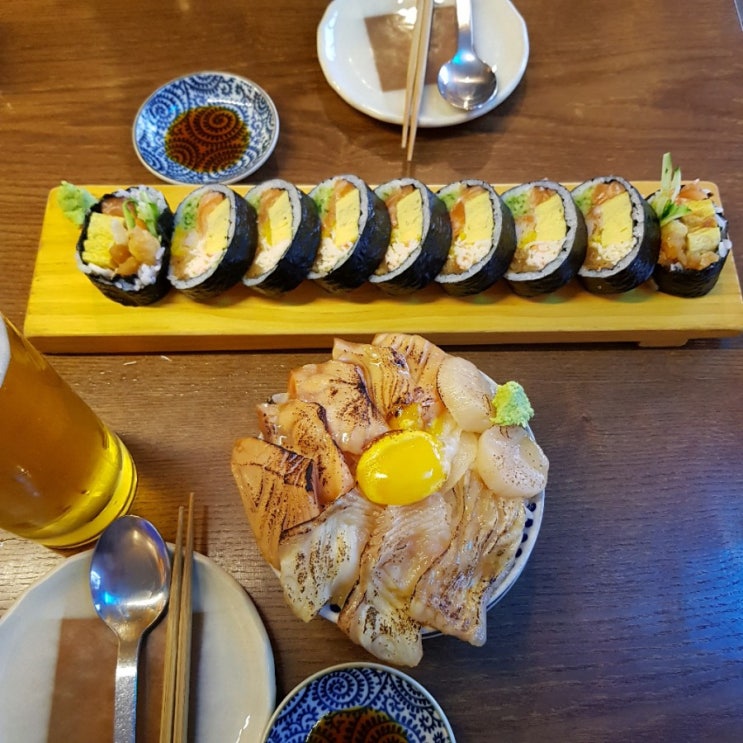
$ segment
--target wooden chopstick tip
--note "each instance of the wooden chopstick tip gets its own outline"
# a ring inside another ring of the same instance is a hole
[[[431,29],[434,7],[434,0],[420,0],[416,5],[416,15],[408,61],[403,116],[403,126],[401,146],[406,150],[406,160],[412,162],[419,117],[425,85],[425,77],[429,53]]]

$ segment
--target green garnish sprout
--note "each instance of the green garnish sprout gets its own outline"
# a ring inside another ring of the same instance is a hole
[[[681,187],[681,173],[680,168],[673,168],[670,153],[664,153],[662,161],[661,185],[658,191],[650,197],[649,202],[656,214],[662,226],[691,212],[688,206],[676,203]]]
[[[148,231],[157,238],[158,234],[157,222],[160,212],[158,205],[152,200],[146,192],[142,190],[136,192],[135,198],[128,199],[124,206],[124,213],[126,219],[128,209],[127,204],[130,203],[135,207],[136,215],[145,225]],[[130,225],[127,220],[127,226],[130,230],[135,224]]]

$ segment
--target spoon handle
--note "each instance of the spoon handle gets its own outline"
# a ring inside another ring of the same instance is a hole
[[[472,52],[474,49],[474,44],[472,28],[472,0],[456,0],[456,14],[458,30],[458,50]]]
[[[140,642],[139,638],[132,640],[120,638],[115,683],[114,716],[114,743],[135,743],[136,725],[137,683],[137,672],[139,648]]]

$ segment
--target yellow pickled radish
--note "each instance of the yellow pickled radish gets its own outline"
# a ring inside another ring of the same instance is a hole
[[[398,506],[411,504],[420,501],[438,491],[445,481],[447,474],[440,444],[437,438],[427,432],[418,430],[397,430],[384,435],[372,444],[360,457],[356,474],[359,488],[366,498],[377,504]]]

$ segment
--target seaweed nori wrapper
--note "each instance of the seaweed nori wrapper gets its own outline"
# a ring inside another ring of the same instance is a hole
[[[439,190],[438,195],[440,199],[449,192],[460,188],[481,187],[488,195],[493,215],[493,231],[489,249],[484,257],[461,273],[439,273],[435,280],[451,296],[467,296],[477,294],[486,290],[502,277],[508,269],[517,245],[514,221],[513,216],[491,185],[480,180],[468,179],[450,184]],[[456,236],[452,233],[452,249]]]
[[[545,188],[557,194],[562,202],[566,228],[566,233],[559,254],[540,271],[522,272],[508,270],[504,276],[510,288],[516,295],[528,298],[554,292],[567,284],[577,275],[586,255],[587,233],[585,221],[581,212],[575,203],[569,190],[556,181],[540,180],[513,187],[504,193],[502,197],[507,206],[509,196],[517,195],[533,187]]]
[[[254,256],[257,240],[257,221],[255,209],[236,192],[224,185],[215,184],[201,187],[187,196],[181,203],[176,211],[174,221],[174,234],[185,206],[193,198],[201,198],[202,194],[208,191],[219,191],[230,201],[230,226],[225,247],[218,260],[199,276],[188,279],[178,279],[174,276],[172,261],[168,273],[168,279],[177,290],[195,300],[206,300],[217,296],[241,281]]]
[[[250,196],[258,196],[262,191],[272,188],[286,190],[289,194],[293,212],[293,221],[296,227],[290,244],[271,269],[256,277],[243,276],[243,283],[252,289],[269,296],[276,296],[295,289],[304,281],[312,265],[319,246],[321,229],[317,206],[309,196],[294,185],[281,179],[274,179],[254,187],[245,197],[251,204]],[[294,214],[295,208],[300,213]]]
[[[384,274],[373,273],[368,280],[388,294],[395,295],[410,294],[425,287],[433,281],[445,264],[451,242],[451,221],[445,204],[421,181],[411,178],[404,178],[390,181],[377,187],[375,191],[382,200],[391,192],[404,186],[411,185],[420,192],[423,212],[423,232],[419,244],[403,262],[400,266]]]
[[[633,228],[633,249],[613,267],[599,270],[588,270],[583,265],[577,274],[585,288],[593,293],[602,294],[622,293],[632,290],[651,278],[656,265],[660,249],[660,227],[658,218],[651,206],[629,182],[619,176],[606,176],[592,179],[576,186],[572,191],[573,197],[577,199],[583,191],[600,183],[615,181],[621,184],[628,192],[631,204]]]
[[[309,272],[308,278],[330,293],[346,293],[366,283],[383,258],[389,243],[391,228],[389,213],[384,202],[363,180],[351,175],[343,175],[328,179],[317,185],[310,193],[310,197],[317,202],[323,188],[332,188],[335,181],[346,180],[358,189],[361,199],[361,211],[358,238],[354,244],[326,274]]]
[[[731,251],[731,244],[728,234],[728,223],[719,205],[715,205],[715,218],[720,231],[720,241],[717,252],[719,256],[718,260],[702,269],[685,268],[680,263],[675,263],[670,266],[659,263],[654,267],[653,278],[659,290],[665,293],[680,297],[693,298],[706,295],[713,289],[717,282],[726,260]]]
[[[668,268],[659,264],[654,270],[653,276],[659,291],[679,297],[692,298],[703,296],[709,293],[716,285],[728,254],[727,251],[719,260],[702,269]]]
[[[95,204],[91,208],[86,217],[76,245],[76,259],[80,269],[97,289],[109,299],[126,306],[143,306],[152,304],[163,298],[172,289],[167,277],[170,254],[170,243],[173,225],[173,214],[164,197],[159,191],[145,186],[134,186],[112,193],[106,194]],[[145,283],[137,276],[116,276],[108,277],[94,271],[91,264],[85,262],[82,256],[91,218],[94,213],[102,213],[103,203],[108,199],[131,196],[133,199],[140,189],[152,194],[154,199],[164,205],[157,218],[157,235],[163,250],[159,263],[156,267],[151,281]]]

